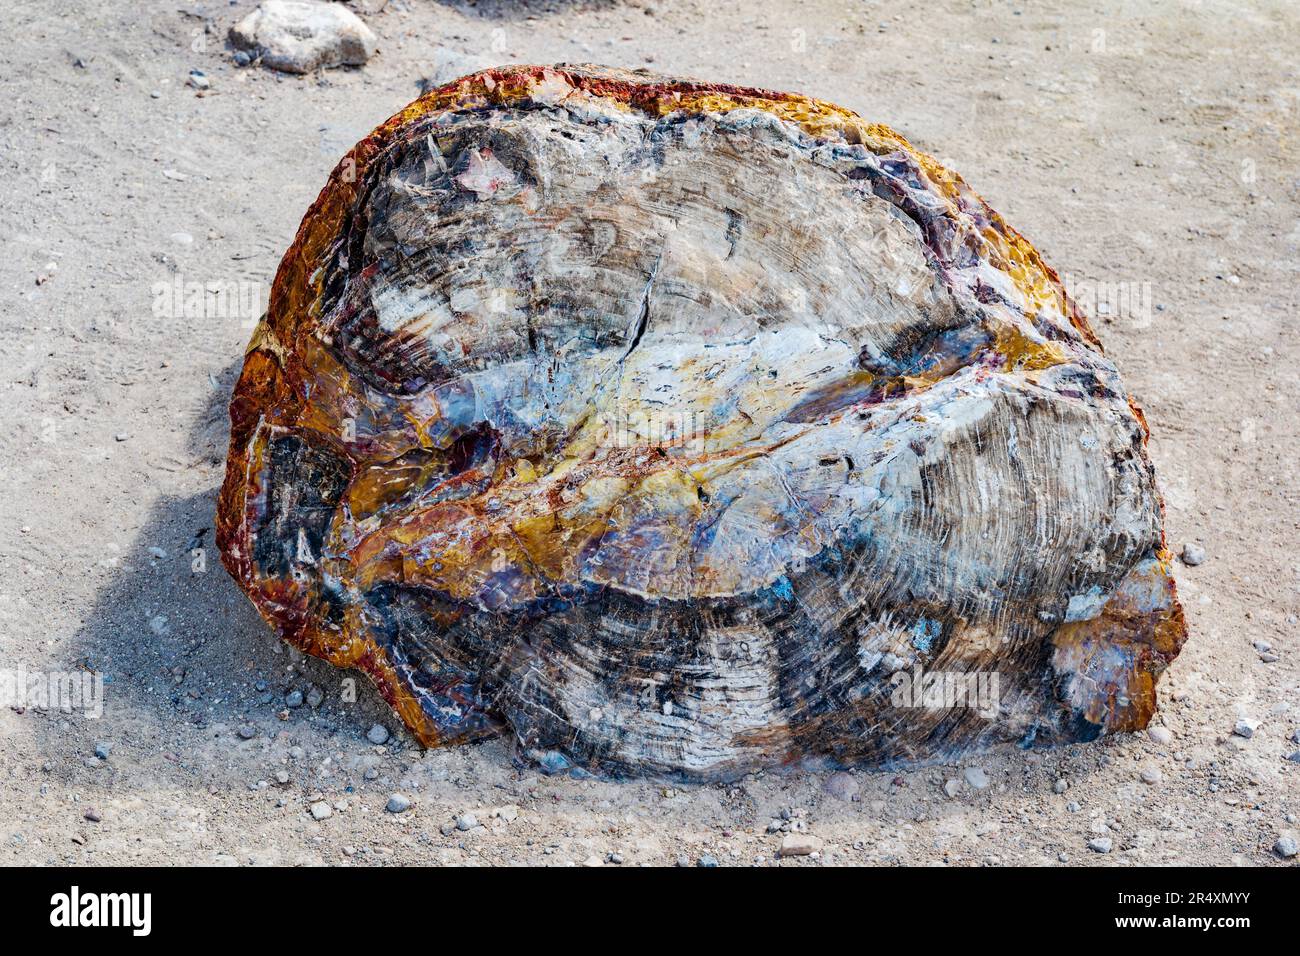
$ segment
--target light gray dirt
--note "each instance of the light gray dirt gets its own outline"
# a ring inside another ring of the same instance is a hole
[[[1300,563],[1296,548],[1300,345],[1293,317],[1300,298],[1300,74],[1293,58],[1300,13],[1291,1],[1070,4],[778,2],[442,5],[428,0],[350,3],[379,37],[380,53],[363,68],[300,77],[234,66],[224,33],[254,5],[19,0],[5,5],[6,38],[0,62],[0,238],[0,368],[0,672],[98,670],[110,676],[100,719],[15,703],[0,710],[0,863],[607,863],[772,863],[783,838],[818,851],[781,865],[844,863],[1122,865],[1136,863],[1287,865],[1272,849],[1300,815],[1300,694]],[[225,451],[227,397],[278,261],[333,164],[353,142],[416,95],[418,81],[447,60],[440,47],[500,62],[592,61],[810,93],[891,125],[956,169],[1046,255],[1089,312],[1152,426],[1151,452],[1165,488],[1170,546],[1203,545],[1205,562],[1177,570],[1192,637],[1160,687],[1165,744],[1145,734],[1047,752],[998,751],[957,765],[894,773],[764,773],[732,786],[698,788],[553,777],[515,766],[506,742],[423,754],[362,679],[281,648],[218,564],[210,531]],[[191,69],[207,74],[207,92],[186,84]],[[385,810],[395,792],[411,801],[404,813]],[[184,317],[185,294],[207,304]]]

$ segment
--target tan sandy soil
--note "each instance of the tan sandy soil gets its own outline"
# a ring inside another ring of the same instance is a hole
[[[736,2],[445,5],[426,0],[352,3],[379,36],[381,51],[365,68],[297,78],[233,65],[225,30],[253,4],[10,0],[0,67],[0,290],[0,388],[0,668],[60,671],[91,667],[111,676],[101,719],[21,707],[0,709],[0,863],[576,863],[771,862],[783,835],[766,831],[785,810],[825,844],[821,855],[784,863],[1283,864],[1271,848],[1300,815],[1300,742],[1297,508],[1300,231],[1299,10],[1291,0],[1052,3]],[[383,747],[365,739],[372,723],[397,724],[362,680],[357,703],[344,699],[349,675],[281,648],[216,561],[211,530],[225,447],[225,404],[260,301],[191,318],[157,315],[157,289],[214,283],[262,296],[309,202],[344,149],[415,95],[439,45],[502,62],[593,61],[806,92],[890,124],[959,171],[1067,277],[1152,424],[1152,452],[1166,493],[1171,548],[1201,542],[1209,559],[1178,571],[1192,637],[1160,688],[1166,745],[1142,735],[1048,752],[995,752],[953,767],[852,775],[837,800],[820,772],[766,773],[730,786],[696,788],[551,777],[514,765],[505,742],[425,754],[401,733]],[[288,710],[284,695],[316,685],[325,700]],[[408,813],[383,811],[394,790],[412,797]],[[1231,733],[1240,716],[1261,721],[1250,740]],[[185,85],[191,68],[209,75],[208,93]],[[317,822],[307,808],[316,794],[334,810]],[[459,832],[452,821],[469,812],[483,825]],[[970,767],[987,772],[985,789],[965,782]],[[107,760],[90,760],[98,740],[112,744]],[[1087,849],[1100,835],[1113,840],[1110,854]]]

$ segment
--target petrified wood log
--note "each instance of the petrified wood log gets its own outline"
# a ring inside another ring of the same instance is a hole
[[[1156,707],[1155,682],[1185,638],[1142,419],[1089,326],[1037,252],[958,178],[887,128],[802,96],[594,69],[529,67],[485,71],[428,93],[360,142],[333,173],[283,260],[231,405],[232,437],[218,524],[224,563],[284,639],[337,665],[362,668],[424,744],[459,743],[508,730],[541,765],[715,780],[798,759],[874,765],[942,760],[1000,740],[1040,746],[1144,727]]]

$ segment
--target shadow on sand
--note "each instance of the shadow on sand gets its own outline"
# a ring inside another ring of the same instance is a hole
[[[332,667],[282,644],[222,567],[215,547],[213,525],[228,428],[226,405],[242,362],[235,361],[214,381],[209,403],[189,429],[186,450],[198,467],[213,475],[212,486],[190,497],[162,499],[152,510],[128,549],[99,561],[109,574],[75,639],[71,657],[77,665],[106,674],[104,716],[88,725],[87,733],[142,754],[162,755],[161,772],[171,763],[191,783],[197,770],[211,786],[242,785],[248,781],[228,764],[189,766],[187,751],[219,738],[253,742],[283,735],[327,746],[329,738],[340,737],[366,747],[365,732],[376,722],[391,728],[401,743],[411,743],[398,731],[400,723],[362,674]],[[314,701],[319,690],[319,704],[288,708],[285,697],[295,689]],[[57,720],[48,722],[43,733],[62,733]]]

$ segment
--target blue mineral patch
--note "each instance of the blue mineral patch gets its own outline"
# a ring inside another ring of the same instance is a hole
[[[941,622],[921,616],[912,627],[912,645],[921,652],[929,652],[934,640],[940,636],[942,629]]]
[[[1098,586],[1094,585],[1085,593],[1074,595],[1070,598],[1067,608],[1065,618],[1066,622],[1075,622],[1092,619],[1099,614],[1107,599],[1107,594]]]
[[[787,576],[782,576],[771,585],[771,591],[785,601],[792,601],[794,596],[792,584]]]
[[[549,775],[562,772],[572,768],[572,762],[560,752],[552,750],[542,751],[534,748],[526,751],[525,756],[535,762],[543,773]]]

